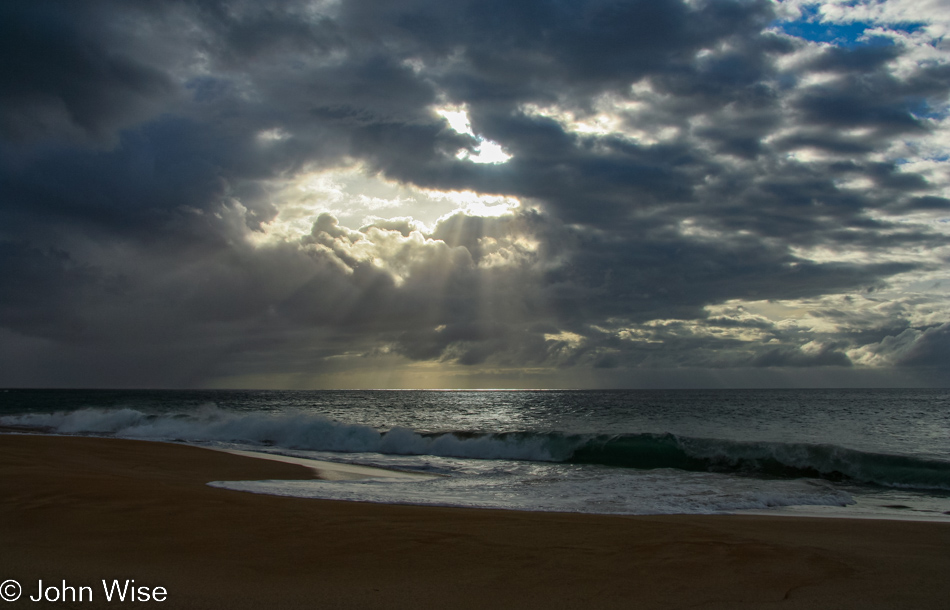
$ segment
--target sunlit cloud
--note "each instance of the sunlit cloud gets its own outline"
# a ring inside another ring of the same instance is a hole
[[[510,160],[513,156],[506,153],[500,144],[479,137],[479,145],[474,149],[474,153],[464,149],[460,150],[456,155],[457,159],[469,161],[481,164],[501,164]]]
[[[280,128],[265,129],[257,133],[257,140],[265,144],[268,143],[285,140],[291,137],[289,133]]]
[[[369,174],[359,163],[339,168],[306,172],[288,179],[270,181],[267,186],[270,194],[270,200],[277,210],[275,217],[264,225],[260,231],[249,237],[258,244],[276,241],[295,240],[310,233],[313,223],[320,214],[328,213],[339,219],[343,224],[354,228],[388,219],[403,218],[410,222],[432,227],[442,218],[461,212],[479,217],[496,217],[511,213],[521,206],[520,199],[511,196],[477,193],[473,191],[443,191],[416,187]]]
[[[461,149],[455,155],[457,159],[480,164],[500,164],[505,163],[511,159],[512,155],[506,153],[500,144],[476,135],[473,131],[466,106],[444,106],[435,109],[436,114],[444,118],[452,129],[461,134],[468,135],[476,139],[478,144],[473,150]]]
[[[467,109],[463,106],[446,106],[435,109],[436,114],[445,118],[451,128],[459,133],[475,137],[475,133],[472,130]]]

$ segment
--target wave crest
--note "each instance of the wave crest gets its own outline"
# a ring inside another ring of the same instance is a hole
[[[401,455],[431,455],[448,457],[578,463],[641,469],[669,468],[689,471],[730,473],[775,478],[825,478],[913,489],[950,490],[950,462],[860,451],[838,446],[795,443],[735,441],[643,433],[612,435],[588,435],[526,432],[476,433],[465,431],[422,433],[404,427],[383,431],[364,425],[343,423],[300,410],[280,413],[244,413],[228,411],[209,405],[188,414],[151,415],[132,409],[84,409],[75,411],[0,417],[4,426],[40,429],[61,434],[94,434],[131,438],[201,442],[234,442],[308,450],[344,452],[370,452]]]

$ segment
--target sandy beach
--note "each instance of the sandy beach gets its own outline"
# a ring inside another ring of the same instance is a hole
[[[29,607],[41,578],[45,586],[90,587],[93,602],[55,603],[62,607],[299,608],[762,608],[946,608],[950,590],[950,526],[936,523],[753,516],[677,516],[621,517],[363,504],[264,496],[208,487],[209,480],[308,479],[315,473],[306,467],[178,445],[121,440],[0,434],[0,581],[17,580],[23,595],[8,607]],[[135,580],[134,586],[167,591],[163,602],[106,602],[101,580]]]

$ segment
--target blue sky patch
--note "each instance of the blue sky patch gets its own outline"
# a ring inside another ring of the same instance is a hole
[[[921,119],[935,119],[940,120],[946,118],[948,114],[948,110],[947,106],[939,107],[934,107],[924,98],[908,98],[907,103],[909,112],[916,118]]]
[[[856,21],[844,23],[828,22],[821,21],[821,17],[818,11],[818,5],[811,5],[803,9],[801,18],[790,21],[779,21],[774,24],[786,34],[814,42],[834,43],[836,46],[853,47],[865,45],[888,45],[893,44],[889,37],[873,36],[863,40],[859,40],[867,29],[883,26],[891,30],[909,33],[917,31],[927,24],[920,22],[913,22],[885,24]]]

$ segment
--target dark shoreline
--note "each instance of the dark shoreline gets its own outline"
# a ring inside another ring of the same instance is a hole
[[[626,517],[369,504],[272,497],[210,488],[207,481],[309,477],[306,468],[174,444],[96,438],[5,435],[0,436],[0,576],[32,588],[39,579],[85,586],[103,579],[133,579],[142,586],[167,588],[165,606],[187,608],[465,608],[567,608],[597,606],[611,608],[676,608],[701,605],[705,608],[945,608],[950,592],[950,525],[920,522],[745,516],[674,516]],[[108,605],[101,598],[80,607]]]

